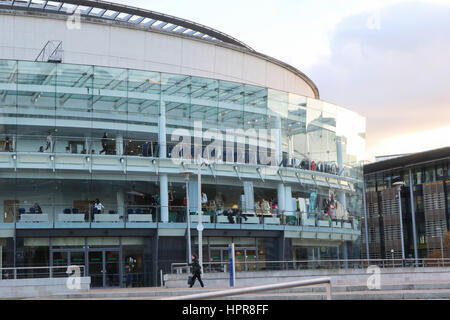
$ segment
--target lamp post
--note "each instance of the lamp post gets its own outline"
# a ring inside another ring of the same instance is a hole
[[[444,267],[444,260],[443,243],[443,235],[441,227],[438,227],[437,230],[439,232],[440,240],[441,252],[441,256],[443,265]]]
[[[412,171],[413,170],[409,169],[409,187],[410,193],[411,213],[413,233],[414,250],[415,264],[417,268],[418,266],[418,258],[417,237],[416,227],[415,214],[414,193],[413,184],[413,180]]]
[[[191,244],[190,223],[190,218],[189,197],[189,178],[192,173],[194,172],[190,171],[185,171],[181,173],[185,175],[186,189],[186,212],[187,232],[187,243],[188,261],[190,265],[192,262]]]
[[[393,269],[394,267],[394,249],[391,249],[391,253],[392,263]]]
[[[402,181],[398,182],[393,183],[393,185],[397,187],[398,194],[399,208],[400,227],[401,239],[402,259],[402,265],[405,258],[404,240],[403,229],[402,209],[401,202],[401,188],[406,184]]]
[[[202,232],[204,228],[203,223],[202,206],[201,185],[201,168],[203,164],[209,165],[208,164],[208,163],[202,159],[201,155],[199,155],[197,160],[198,170],[198,223],[197,227],[198,235],[198,245],[199,263],[202,268],[203,259],[202,240]]]

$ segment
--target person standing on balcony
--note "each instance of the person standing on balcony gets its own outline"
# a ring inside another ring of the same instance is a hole
[[[50,147],[50,152],[52,152],[52,147],[51,149],[52,143],[52,134],[49,130],[46,140],[46,146],[45,151],[47,151]]]
[[[6,137],[5,139],[4,146],[4,151],[7,152],[12,152],[11,143],[10,139],[8,138],[10,137]]]
[[[38,203],[35,203],[34,205],[35,213],[38,214],[42,214],[42,210]]]
[[[108,134],[109,133],[105,132],[103,138],[101,139],[102,147],[103,149],[101,150],[99,154],[102,154],[104,151],[106,155],[107,150],[108,140]]]
[[[104,207],[98,198],[95,200],[95,204],[94,206],[96,210],[97,215],[98,214],[101,214],[104,208]]]

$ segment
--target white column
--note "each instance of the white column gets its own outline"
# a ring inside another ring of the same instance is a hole
[[[117,213],[121,216],[123,217],[124,216],[125,208],[125,200],[124,193],[123,189],[121,189],[117,191]]]
[[[165,102],[163,102],[161,97],[160,103],[160,107],[159,126],[159,157],[164,159],[167,155],[166,132],[166,113]]]
[[[123,155],[123,136],[121,135],[117,135],[116,138],[116,155]]]
[[[336,146],[337,158],[338,170],[341,171],[343,167],[342,147],[342,138],[337,136],[336,139]],[[346,202],[345,193],[343,192],[338,192],[336,196],[337,196],[337,199],[341,204],[345,213],[346,210]]]
[[[169,213],[168,208],[168,178],[167,174],[161,174],[160,177],[160,206],[161,222],[168,222]]]
[[[90,154],[91,148],[90,144],[89,143],[89,137],[85,137],[85,146],[86,154]]]
[[[292,216],[296,215],[295,210],[296,212],[296,207],[293,206],[292,191],[292,190],[291,186],[286,186],[284,187],[285,191],[285,202],[284,209],[286,210],[285,214],[288,216]]]
[[[271,134],[274,140],[275,146],[275,160],[280,164],[283,159],[283,142],[281,136],[281,118],[279,117],[274,117],[276,118],[272,118],[271,125]]]
[[[202,166],[201,162],[201,158],[199,157],[197,161],[198,161],[198,186],[197,184],[198,190],[198,224],[197,228],[198,232],[198,249],[199,263],[202,268],[201,271],[203,274],[203,242],[202,238],[203,224],[203,220],[201,196],[201,166]]]
[[[285,202],[285,188],[284,184],[280,183],[277,188],[278,207],[278,210],[279,214],[283,213],[283,209],[284,211],[286,209]]]
[[[348,250],[347,243],[345,240],[342,245],[343,249],[343,260],[345,260],[344,265],[345,268],[349,267],[348,266]]]
[[[275,150],[276,158],[279,164],[281,163],[283,158],[282,147],[281,125],[281,119],[280,117],[276,117],[274,121],[273,128],[274,126],[275,132]]]
[[[291,162],[294,157],[294,141],[293,136],[288,136],[288,140],[289,154],[289,161]]]

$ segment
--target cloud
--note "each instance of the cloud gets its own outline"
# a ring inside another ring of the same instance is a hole
[[[321,98],[349,108],[367,117],[367,154],[369,158],[393,149],[380,141],[390,139],[393,144],[396,140],[391,138],[450,126],[450,5],[434,3],[406,2],[383,8],[379,11],[377,23],[369,23],[374,13],[367,13],[354,15],[343,20],[336,27],[331,37],[330,54],[327,59],[305,71],[315,81],[321,93]],[[414,152],[427,146],[410,144],[412,149],[406,152]],[[446,144],[450,145],[450,136]]]

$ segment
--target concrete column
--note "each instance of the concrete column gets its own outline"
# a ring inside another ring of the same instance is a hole
[[[286,215],[291,216],[296,215],[295,210],[296,212],[296,207],[293,207],[292,193],[292,189],[291,186],[284,186],[285,191],[284,208]]]
[[[167,157],[167,152],[166,133],[166,112],[165,103],[162,99],[161,95],[160,106],[159,127],[159,157],[163,159]]]
[[[342,247],[343,260],[345,260],[344,265],[345,268],[348,268],[348,261],[347,263],[348,257],[348,251],[347,242],[345,242],[347,241],[343,242]]]
[[[85,137],[85,149],[87,154],[90,154],[91,150],[91,146],[89,142],[89,137]]]
[[[293,136],[288,136],[288,140],[289,156],[289,161],[293,161],[291,160],[294,159],[294,141]]]
[[[168,199],[168,178],[167,174],[161,174],[160,177],[160,206],[161,222],[168,222],[169,218]]]
[[[341,171],[343,167],[342,145],[342,138],[340,137],[336,137],[336,146],[337,158],[338,170]],[[346,200],[345,193],[343,192],[337,192],[336,197],[343,207],[344,213],[346,209]]]
[[[280,117],[276,117],[272,119],[272,125],[271,123],[272,131],[272,136],[274,137],[275,143],[275,158],[279,165],[282,161],[282,146],[281,125],[281,119]]]
[[[121,216],[123,217],[124,216],[125,208],[125,198],[123,189],[119,189],[121,190],[117,191],[117,213]]]
[[[198,182],[196,181],[189,181],[189,206],[190,212],[197,212],[198,210]]]
[[[285,188],[284,184],[280,183],[277,188],[278,207],[279,213],[281,214],[286,209],[285,202],[286,201],[285,196]]]
[[[116,155],[123,155],[123,136],[121,135],[117,135],[116,138]]]

